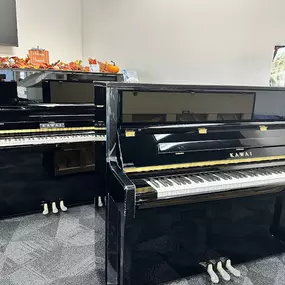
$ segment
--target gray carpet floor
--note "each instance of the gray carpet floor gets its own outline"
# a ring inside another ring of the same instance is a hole
[[[45,217],[40,214],[32,215],[10,219],[0,221],[0,285],[95,285],[103,284],[104,268],[104,212],[95,214],[93,206],[83,206],[69,209],[67,213]],[[278,285],[285,284],[285,254],[283,254],[238,266],[242,273],[242,278],[235,278],[229,282],[220,282],[220,284],[265,285]],[[211,284],[207,275],[200,275],[167,284],[196,285],[204,285]]]

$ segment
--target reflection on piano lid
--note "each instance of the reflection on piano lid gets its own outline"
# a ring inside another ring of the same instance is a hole
[[[101,131],[105,131],[105,126],[96,126],[96,123],[94,119],[94,105],[89,104],[81,105],[54,105],[50,104],[46,105],[42,104],[30,104],[32,105],[5,107],[0,107],[0,147],[11,147],[35,145],[50,144],[56,144],[80,142],[103,141],[105,140],[105,135]]]
[[[124,123],[137,122],[186,122],[221,121],[239,121],[250,120],[252,119],[255,97],[255,92],[212,92],[200,92],[182,93],[176,92],[172,93],[162,92],[135,92],[125,91],[123,92],[122,109],[122,118]]]

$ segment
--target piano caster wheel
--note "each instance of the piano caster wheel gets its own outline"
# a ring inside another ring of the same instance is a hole
[[[225,265],[227,269],[230,273],[236,277],[240,277],[241,276],[241,272],[240,271],[233,267],[232,268],[231,261],[229,258],[227,261],[226,259],[226,263]]]
[[[48,203],[44,203],[43,207],[44,209],[42,213],[44,215],[48,215],[49,213]]]
[[[60,202],[60,207],[61,211],[66,212],[67,211],[67,207],[64,205],[64,201],[62,199]]]
[[[220,274],[223,279],[223,280],[227,281],[231,281],[229,280],[231,279],[229,274],[226,272],[222,266],[223,265],[221,261],[220,260],[217,264],[217,270]]]
[[[210,277],[212,283],[217,284],[219,283],[219,278],[215,272],[214,272],[213,268],[213,264],[208,264],[207,269],[207,271]]]
[[[99,208],[103,207],[104,203],[103,205],[102,198],[100,197],[98,197],[98,207],[101,207]]]
[[[55,214],[57,214],[59,211],[56,205],[56,202],[52,202],[52,212]]]

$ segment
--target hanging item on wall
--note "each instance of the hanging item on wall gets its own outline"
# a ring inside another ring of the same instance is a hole
[[[273,60],[271,69],[270,84],[272,86],[277,86],[284,87],[285,85],[285,45],[283,46],[275,46],[273,56]]]

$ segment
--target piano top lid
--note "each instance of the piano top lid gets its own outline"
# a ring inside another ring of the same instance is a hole
[[[10,113],[8,112],[15,113],[28,113],[39,112],[45,113],[43,112],[50,113],[55,113],[63,111],[66,112],[76,112],[88,112],[94,112],[95,108],[94,104],[16,104],[18,105],[8,106],[0,106],[0,115],[1,117],[1,113]]]
[[[151,124],[140,124],[133,123],[121,125],[119,131],[122,135],[126,135],[129,131],[136,134],[157,134],[174,133],[197,132],[205,130],[208,132],[208,130],[217,131],[227,131],[247,129],[255,130],[262,129],[266,131],[268,128],[272,129],[281,128],[285,128],[285,121],[275,121],[259,120],[254,121],[239,121],[199,123],[184,123],[164,124],[155,123]]]
[[[95,106],[92,104],[21,104],[11,106],[0,106],[0,123],[5,123],[12,122],[16,123],[33,121],[39,121],[37,122],[46,121],[55,121],[59,120],[63,121],[67,119],[80,120],[94,120],[95,115]]]

